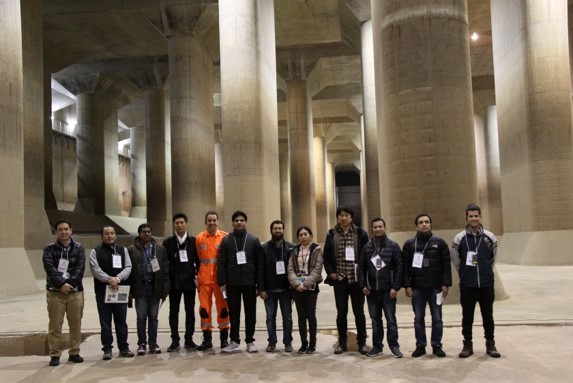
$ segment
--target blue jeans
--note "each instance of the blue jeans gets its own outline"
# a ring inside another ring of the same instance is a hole
[[[438,288],[436,289],[413,289],[412,305],[415,316],[414,325],[417,346],[426,347],[427,343],[425,328],[425,319],[426,303],[429,304],[432,321],[431,344],[432,347],[441,347],[441,341],[443,333],[442,310],[442,306],[437,304],[436,298],[436,294],[440,293],[442,289]]]
[[[293,323],[292,318],[292,295],[291,290],[287,289],[286,290],[276,291],[266,291],[268,297],[264,301],[266,312],[266,323],[268,334],[268,342],[275,344],[277,343],[276,320],[278,306],[280,303],[280,308],[281,312],[283,329],[283,344],[291,344],[293,339],[292,334]]]
[[[367,301],[369,313],[372,321],[372,330],[373,346],[382,350],[384,336],[382,316],[386,316],[387,328],[387,341],[390,348],[399,347],[398,338],[398,329],[396,317],[396,298],[390,300],[390,290],[379,291],[371,290],[369,295],[367,295]]]
[[[105,303],[105,294],[100,294],[96,293],[96,299],[97,307],[101,330],[101,334],[100,334],[103,351],[109,351],[113,348],[112,321],[112,316],[114,324],[119,351],[124,351],[129,349],[129,345],[127,341],[128,337],[128,327],[126,322],[127,310],[127,304],[119,304]]]
[[[138,339],[138,345],[145,344],[153,345],[157,343],[158,314],[160,303],[160,299],[153,296],[153,287],[151,283],[142,283],[142,290],[141,297],[135,300],[135,304],[137,319],[136,318]],[[148,335],[146,338],[146,327],[148,321]]]

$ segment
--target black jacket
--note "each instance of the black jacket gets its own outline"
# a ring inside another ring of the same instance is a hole
[[[287,241],[283,240],[281,244],[281,247],[277,248],[272,240],[262,244],[262,268],[259,269],[262,274],[258,279],[259,283],[258,287],[259,291],[286,289],[290,288],[287,274],[287,270],[290,253],[293,244]],[[284,274],[280,275],[276,275],[276,262],[282,260],[284,263]]]
[[[454,265],[459,272],[460,286],[465,287],[480,288],[493,287],[495,279],[493,270],[497,251],[497,240],[495,236],[492,232],[485,230],[480,226],[479,232],[474,236],[468,227],[454,238],[451,257]],[[477,261],[474,267],[466,265],[467,256],[468,251],[475,251],[477,254]]]
[[[46,275],[46,290],[57,291],[66,283],[70,284],[76,291],[83,291],[83,286],[82,281],[85,269],[85,251],[83,247],[80,243],[76,242],[72,238],[67,251],[68,267],[67,271],[69,275],[68,278],[64,278],[62,273],[58,272],[59,261],[62,257],[66,258],[64,248],[61,243],[57,242],[49,244],[43,251],[43,264]]]
[[[157,258],[160,269],[153,273],[153,292],[155,298],[164,299],[168,296],[170,287],[169,272],[169,262],[165,248],[157,244],[152,238],[155,252],[153,256]],[[130,293],[130,298],[137,299],[141,297],[142,287],[142,279],[141,272],[142,262],[144,254],[144,250],[139,238],[136,238],[135,243],[129,246],[128,249],[132,264],[132,271],[130,277],[131,286]]]
[[[337,273],[337,261],[336,256],[338,249],[338,244],[337,242],[338,234],[335,227],[328,231],[325,241],[323,254],[324,266],[327,275],[324,283],[331,285],[335,282],[327,276],[332,273]],[[359,261],[359,257],[362,252],[363,247],[368,243],[369,239],[367,232],[362,228],[353,225],[356,235],[355,247],[354,252],[356,265]]]
[[[126,266],[125,259],[126,255],[125,248],[119,245],[115,245],[115,249],[108,245],[104,244],[93,249],[96,254],[98,265],[105,273],[112,277],[114,277],[121,273]],[[108,284],[101,281],[94,277],[94,290],[96,294],[104,295]],[[113,268],[113,254],[116,253],[121,256],[121,268]],[[121,285],[130,285],[130,278],[125,279],[120,282]]]
[[[406,287],[425,289],[439,289],[443,286],[451,286],[452,282],[450,260],[450,253],[449,248],[443,239],[430,234],[423,236],[417,233],[415,237],[407,240],[404,244],[402,251],[403,256],[404,270],[403,286]],[[421,268],[412,267],[415,252],[423,252],[423,263]],[[418,246],[415,247],[416,241]]]
[[[218,253],[217,266],[217,282],[219,286],[228,285],[239,285],[243,286],[254,285],[258,285],[258,278],[264,272],[258,268],[262,268],[262,248],[259,238],[252,234],[244,232],[240,233],[232,232],[222,240]],[[246,264],[237,264],[237,251],[244,250],[246,254]]]
[[[196,288],[195,281],[199,266],[198,262],[198,258],[196,250],[195,237],[188,235],[183,244],[179,245],[179,244],[176,234],[164,240],[162,245],[166,249],[169,261],[169,275],[171,283],[171,289],[175,290],[188,290]],[[188,262],[181,262],[179,255],[179,250],[186,250],[188,259]]]
[[[397,291],[401,288],[402,282],[403,267],[402,254],[399,245],[385,235],[380,239],[373,239],[365,245],[361,254],[358,269],[358,281],[361,288],[367,287],[371,290],[377,291],[381,291],[393,289]],[[379,255],[385,266],[379,269],[373,264],[371,259]]]

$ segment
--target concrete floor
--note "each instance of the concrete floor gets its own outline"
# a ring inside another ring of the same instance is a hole
[[[276,354],[265,353],[266,339],[264,305],[258,304],[256,343],[261,351],[257,354],[221,355],[217,346],[213,352],[165,353],[169,341],[167,304],[161,309],[159,342],[164,352],[160,355],[148,355],[131,359],[114,358],[110,361],[102,361],[98,335],[89,336],[82,346],[81,355],[86,359],[83,364],[64,363],[56,368],[46,366],[49,358],[44,355],[0,357],[1,381],[6,382],[97,382],[111,379],[115,382],[152,381],[174,382],[200,379],[209,382],[297,382],[310,380],[335,382],[366,381],[475,382],[486,380],[532,382],[569,382],[573,373],[573,288],[573,266],[547,267],[518,266],[499,264],[497,268],[510,299],[494,303],[494,315],[496,322],[496,343],[502,356],[499,360],[487,357],[482,339],[481,321],[477,320],[474,330],[474,355],[466,360],[456,357],[461,348],[461,309],[456,302],[444,306],[444,349],[448,356],[444,359],[428,356],[414,359],[409,356],[415,347],[412,310],[403,294],[399,293],[398,318],[401,348],[406,357],[398,360],[387,353],[376,359],[365,358],[354,350],[339,356],[332,353],[336,343],[334,299],[331,288],[325,285],[320,293],[318,318],[320,331],[317,354],[311,355],[286,354],[280,346]],[[46,333],[47,323],[44,292],[4,299],[0,303],[0,335]],[[91,280],[86,280],[86,303],[83,322],[83,333],[98,333],[99,328]],[[132,347],[135,343],[135,313],[131,309],[128,314]],[[295,351],[301,343],[295,330]],[[194,340],[200,341],[199,331]],[[479,320],[479,309],[475,315]]]

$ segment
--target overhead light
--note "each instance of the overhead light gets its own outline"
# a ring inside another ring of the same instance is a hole
[[[471,35],[471,39],[474,41],[477,41],[479,38],[479,34],[478,36],[477,32],[473,32]]]

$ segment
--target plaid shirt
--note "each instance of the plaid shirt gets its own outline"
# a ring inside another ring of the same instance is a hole
[[[346,260],[346,248],[349,247],[356,249],[355,244],[355,238],[357,234],[354,229],[353,225],[351,225],[349,231],[345,234],[340,226],[341,225],[336,225],[336,230],[340,238],[336,257],[337,263],[337,270],[339,275],[348,277],[348,283],[353,283],[357,282],[355,274],[355,261],[350,261]],[[359,255],[355,253],[354,255],[356,260]]]

